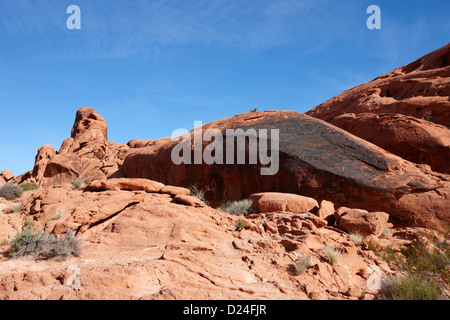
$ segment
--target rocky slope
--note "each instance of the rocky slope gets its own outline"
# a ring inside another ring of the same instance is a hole
[[[37,228],[61,234],[67,226],[73,228],[84,242],[81,256],[62,261],[25,258],[11,259],[8,255],[8,245],[0,247],[0,299],[275,299],[373,299],[378,291],[373,285],[375,271],[383,278],[396,273],[374,251],[353,244],[349,234],[334,227],[329,227],[327,221],[311,213],[267,210],[261,201],[262,213],[250,215],[244,218],[218,211],[201,203],[186,205],[177,200],[176,194],[184,194],[183,189],[166,186],[156,182],[128,179],[116,179],[112,190],[73,190],[69,184],[27,192],[21,197],[22,212],[13,214],[0,214],[0,239],[12,237],[26,219],[34,219]],[[396,247],[408,242],[408,238],[423,234],[423,229],[397,229],[390,235],[380,236],[374,229],[368,233],[376,246],[392,244]],[[271,194],[271,204],[290,202],[285,211],[307,205],[314,200],[281,194]],[[305,273],[297,274],[295,267],[298,256],[310,256],[311,264]],[[338,261],[331,266],[321,249],[328,245],[339,251]],[[238,219],[245,219],[246,225],[243,230],[237,230],[235,224]],[[370,225],[363,222],[353,226],[354,230]],[[389,228],[385,218],[380,225]],[[342,213],[341,220],[352,213]],[[79,274],[78,283],[74,279],[75,274]],[[327,210],[321,204],[322,212]]]

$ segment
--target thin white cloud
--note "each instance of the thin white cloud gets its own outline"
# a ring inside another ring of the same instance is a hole
[[[312,53],[323,48],[331,38],[330,31],[336,28],[333,13],[329,11],[330,1],[272,0],[251,1],[247,0],[157,0],[153,1],[135,0],[96,1],[78,0],[82,15],[82,30],[70,31],[65,28],[65,22],[68,16],[65,11],[65,6],[71,4],[71,1],[60,1],[2,0],[0,7],[0,34],[18,37],[33,34],[55,41],[54,55],[64,59],[103,58],[119,58],[152,52],[154,48],[163,46],[206,45],[217,46],[239,50],[263,50],[301,42],[305,43],[305,54]]]

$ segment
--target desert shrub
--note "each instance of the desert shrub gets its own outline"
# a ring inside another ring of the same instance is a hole
[[[78,179],[74,179],[71,183],[73,189],[79,189],[85,186],[85,181],[83,179],[77,178]]]
[[[330,246],[326,246],[321,249],[321,250],[325,257],[325,258],[329,264],[333,265],[337,262],[339,255],[339,251]]]
[[[24,226],[24,230],[16,234],[10,242],[10,253],[13,258],[21,257],[34,254],[38,254],[41,250],[47,239],[48,233],[44,231],[41,231],[34,229],[34,223],[28,221]]]
[[[297,275],[305,273],[306,271],[310,266],[311,262],[311,258],[306,256],[305,256],[302,255],[297,258],[297,261],[295,265],[295,270]]]
[[[365,237],[359,233],[357,232],[351,232],[350,234],[350,238],[353,243],[357,246],[361,246],[364,242],[365,241]]]
[[[235,222],[235,227],[237,231],[241,231],[241,230],[246,228],[247,227],[247,223],[244,220],[240,219]]]
[[[225,204],[218,208],[218,210],[231,214],[236,215],[243,215],[245,216],[255,212],[251,209],[252,203],[252,201],[248,199],[244,199],[244,200],[229,202],[225,203]]]
[[[189,195],[197,197],[198,199],[202,201],[207,205],[209,203],[205,196],[206,192],[205,189],[200,188],[198,183],[197,183],[190,185],[189,189],[191,192],[191,194]]]
[[[63,214],[64,214],[64,210],[62,209],[58,209],[55,214],[55,219],[59,219],[62,218]]]
[[[381,283],[381,287],[379,293],[382,299],[391,300],[441,300],[441,294],[439,288],[433,283],[424,278],[416,275],[405,275],[407,276],[394,277],[386,280]]]
[[[13,203],[10,207],[10,212],[13,213],[20,213],[22,209],[22,207],[21,203]]]
[[[36,190],[40,188],[39,184],[32,182],[28,182],[18,185],[24,190],[22,191],[27,191]]]
[[[391,252],[390,248],[385,248],[382,257],[391,264],[395,265],[400,270],[412,275],[413,274],[423,278],[430,278],[434,275],[438,275],[446,284],[450,283],[450,253],[449,246],[445,245],[440,249],[436,247],[430,249],[428,240],[424,238],[418,238],[409,245],[400,249],[400,252]]]
[[[441,243],[437,246],[431,246],[432,239],[420,237],[408,245],[401,248],[400,252],[393,250],[390,246],[384,248],[381,257],[385,259],[389,264],[393,265],[399,270],[411,281],[419,282],[418,286],[420,290],[431,290],[435,288],[440,291],[440,295],[449,298],[448,293],[448,289],[450,281],[450,250],[447,242]],[[405,282],[401,288],[405,291],[404,289],[409,282]],[[423,293],[413,293],[419,296]],[[428,285],[422,284],[422,282],[427,282]],[[390,284],[386,284],[388,290]]]
[[[5,184],[0,187],[0,197],[2,197],[6,199],[7,200],[13,200],[22,196],[23,190],[20,186],[14,183],[7,183],[9,184]]]
[[[63,238],[57,238],[51,235],[44,244],[42,249],[43,253],[43,257],[48,259],[52,258],[56,258],[61,261],[66,260],[70,256],[74,256],[78,257],[81,253],[81,240],[73,235],[73,231],[68,227]]]

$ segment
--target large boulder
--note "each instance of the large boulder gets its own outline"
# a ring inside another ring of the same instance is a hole
[[[340,216],[339,227],[341,229],[348,232],[356,232],[365,236],[374,235],[378,237],[383,233],[383,231],[387,224],[389,217],[388,213],[382,212],[369,212],[365,210],[357,209],[348,209]]]
[[[14,183],[16,182],[16,178],[14,175],[14,174],[7,170],[4,170],[0,172],[0,184],[7,183]]]
[[[206,190],[206,197],[212,206],[219,205],[224,201],[244,199],[255,193],[266,192],[279,192],[296,194],[313,198],[319,201],[326,200],[331,201],[339,207],[343,206],[366,209],[372,212],[387,212],[396,224],[423,225],[437,224],[442,225],[449,223],[448,200],[450,196],[450,183],[447,176],[433,172],[429,168],[411,163],[324,121],[293,111],[269,111],[242,114],[201,126],[202,133],[212,128],[223,134],[223,154],[237,152],[236,150],[227,151],[226,134],[227,130],[246,130],[279,129],[279,170],[273,175],[261,175],[261,169],[265,166],[258,162],[254,164],[227,164],[224,158],[223,164],[189,164],[185,163],[175,164],[172,160],[172,152],[181,140],[171,141],[166,138],[156,141],[150,146],[132,149],[125,158],[122,169],[125,176],[152,179],[166,184],[187,187],[193,184],[197,184]],[[188,145],[188,151],[195,152],[195,143],[194,130],[183,136]],[[261,149],[261,142],[267,142],[270,148],[273,138],[263,139],[257,137],[257,145]],[[204,151],[212,142],[202,141],[201,147]],[[248,143],[244,155],[249,159]]]
[[[315,199],[294,194],[283,193],[269,192],[264,193],[258,193],[251,195],[249,199],[252,200],[252,207],[262,213],[273,212],[295,212],[299,213],[312,211],[313,209],[317,209],[319,205]]]

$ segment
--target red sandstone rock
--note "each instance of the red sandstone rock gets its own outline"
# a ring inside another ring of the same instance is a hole
[[[334,216],[335,210],[334,204],[331,202],[326,200],[322,200],[320,204],[319,211],[318,209],[317,215],[318,217],[327,221],[331,224],[334,220]]]
[[[279,211],[296,212],[309,212],[315,208],[319,206],[316,200],[311,198],[298,195],[294,194],[282,193],[269,192],[265,193],[258,193],[251,195],[249,199],[253,202],[252,206],[260,212],[275,212]]]
[[[75,179],[79,178],[89,182],[93,180],[100,180],[108,178],[116,178],[124,176],[120,171],[120,167],[126,155],[129,148],[128,146],[108,142],[107,133],[107,128],[105,120],[91,108],[84,108],[78,109],[75,119],[70,138],[66,139],[62,144],[58,153],[50,144],[39,148],[35,161],[34,169],[30,175],[23,175],[20,182],[31,181],[36,181],[43,187],[58,185],[71,182]]]
[[[201,200],[196,197],[192,196],[184,195],[176,195],[174,198],[175,201],[180,203],[196,207],[201,207],[205,206],[205,203]]]
[[[394,70],[369,82],[348,90],[311,110],[306,114],[327,121],[412,162],[431,165],[432,170],[450,174],[450,165],[448,161],[450,150],[450,43],[443,47],[406,66]]]
[[[16,182],[16,180],[15,176],[11,172],[7,170],[2,170],[4,171],[0,172],[0,183],[12,183]]]
[[[389,218],[389,214],[382,212],[368,212],[364,210],[356,209],[350,209],[341,214],[339,224],[339,228],[345,231],[350,232],[357,232],[365,236],[371,235],[372,234],[378,237],[382,234],[383,230],[387,223]]]
[[[102,180],[97,180],[93,181],[87,185],[84,189],[84,191],[98,191],[115,190],[113,191],[122,190],[142,190],[150,193],[154,193],[159,192],[164,186],[164,184],[154,181],[146,179],[141,179],[133,178],[135,179],[119,178],[112,178],[114,179]]]
[[[308,115],[328,121],[346,113],[372,113],[376,114],[385,113],[396,113],[414,117],[450,127],[450,115],[448,111],[450,107],[450,44],[447,45],[427,55],[408,65],[396,69],[371,81],[351,89],[325,102],[308,112]]]
[[[190,189],[180,187],[172,186],[165,186],[160,190],[160,194],[161,193],[169,194],[173,196],[182,195],[190,195],[191,192]]]
[[[329,122],[388,151],[400,156],[405,159],[415,163],[426,164],[430,165],[432,170],[448,174],[450,173],[450,135],[450,131],[447,127],[435,124],[425,120],[399,114],[386,113],[386,114],[361,113],[357,114],[344,114],[337,117]]]

